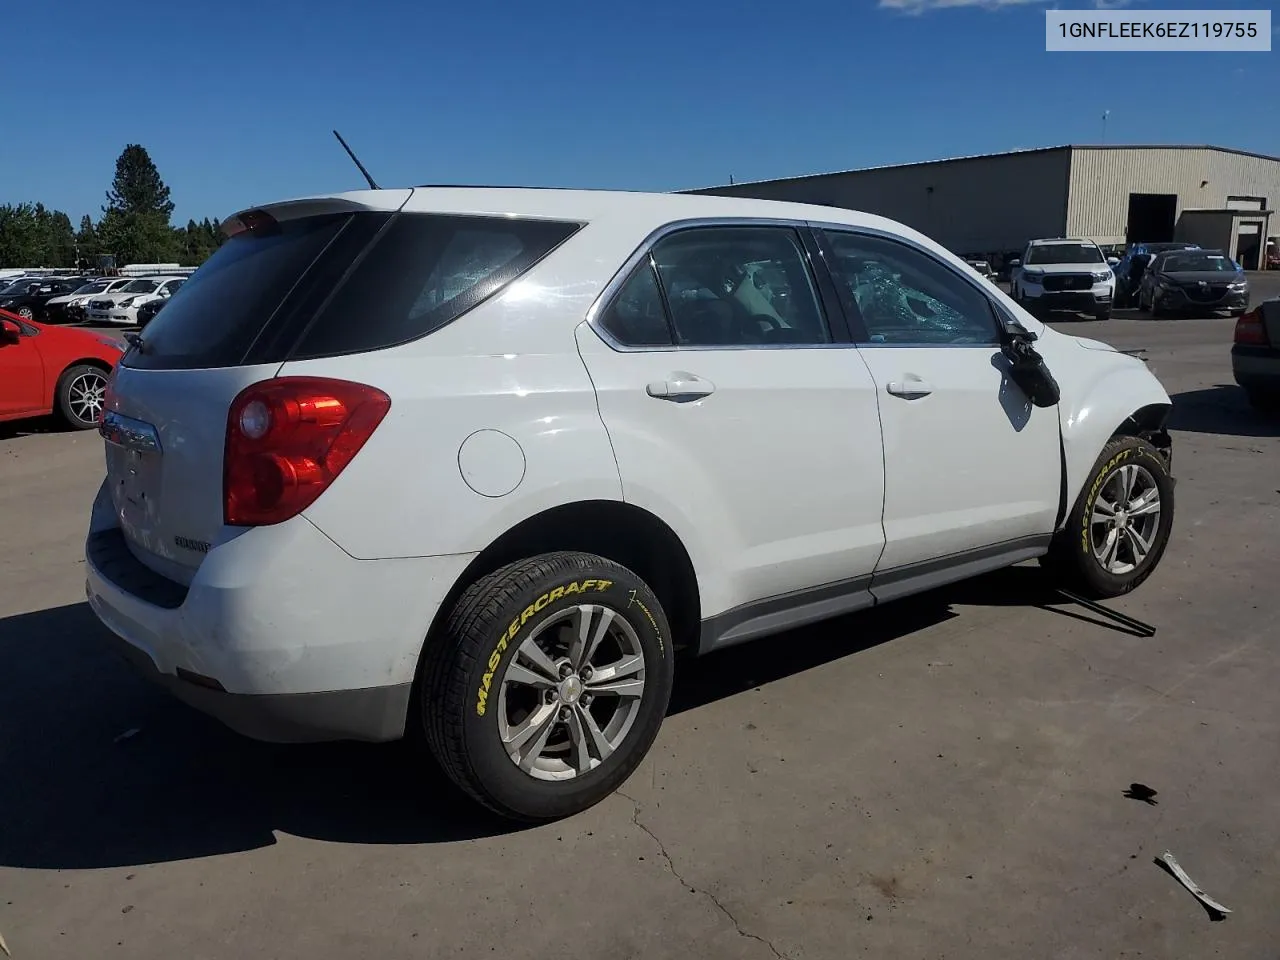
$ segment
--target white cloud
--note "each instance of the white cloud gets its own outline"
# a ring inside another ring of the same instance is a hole
[[[880,8],[893,10],[912,15],[919,15],[933,10],[955,8],[978,8],[988,10],[996,10],[1010,7],[1036,5],[1049,5],[1052,0],[879,0],[878,4]],[[1091,0],[1095,9],[1111,9],[1124,7],[1141,0]]]
[[[911,14],[918,14],[937,9],[950,8],[977,7],[988,9],[995,9],[1011,6],[1020,6],[1045,2],[1045,0],[879,0],[879,7]]]

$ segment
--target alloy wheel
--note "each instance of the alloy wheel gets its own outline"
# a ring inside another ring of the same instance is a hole
[[[499,690],[498,730],[505,752],[522,771],[537,779],[559,781],[575,779],[600,766],[621,746],[637,718],[645,690],[645,655],[639,638],[627,619],[608,607],[596,604],[580,604],[555,614],[536,627],[520,645],[508,665]]]
[[[1138,464],[1129,464],[1120,467],[1105,483],[1093,503],[1089,526],[1090,543],[1094,557],[1105,571],[1114,575],[1125,575],[1140,566],[1156,545],[1161,516],[1160,494],[1155,478],[1146,467]]]
[[[97,420],[101,414],[104,406],[107,377],[99,372],[86,372],[76,377],[68,386],[68,401],[72,413],[83,422],[89,423]]]

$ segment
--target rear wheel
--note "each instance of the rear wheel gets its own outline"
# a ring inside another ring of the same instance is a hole
[[[88,365],[78,365],[67,369],[60,377],[56,387],[56,407],[63,419],[74,429],[91,429],[97,426],[104,405],[108,373],[99,367]]]
[[[510,564],[469,586],[450,613],[442,634],[425,650],[420,682],[421,717],[428,746],[450,778],[472,797],[504,817],[527,821],[555,820],[582,811],[610,795],[633,773],[654,741],[668,706],[674,670],[670,631],[661,605],[647,585],[630,570],[596,555],[563,552],[547,554]]]
[[[1153,572],[1163,556],[1171,532],[1174,509],[1174,487],[1167,462],[1150,442],[1136,437],[1118,437],[1107,444],[1097,460],[1063,530],[1059,531],[1042,563],[1069,585],[1097,599],[1119,596],[1134,589]]]

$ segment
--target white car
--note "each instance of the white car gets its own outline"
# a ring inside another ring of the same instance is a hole
[[[108,323],[120,325],[137,325],[137,308],[151,300],[170,297],[187,281],[187,277],[161,277],[134,278],[110,292],[93,297],[88,302],[87,317],[93,323]]]
[[[1071,239],[1042,239],[1030,241],[1011,277],[1011,296],[1032,314],[1044,316],[1054,311],[1083,312],[1093,314],[1097,320],[1108,320],[1111,315],[1115,289],[1115,277],[1110,263],[1098,245],[1091,240]]]
[[[361,191],[274,204],[231,217],[225,243],[144,331],[114,371],[103,419],[107,475],[94,503],[86,546],[87,598],[142,671],[237,730],[265,740],[395,739],[420,730],[447,772],[475,798],[507,817],[538,821],[565,816],[599,801],[629,777],[653,743],[666,710],[678,654],[702,654],[1038,557],[1060,578],[1097,597],[1121,595],[1149,577],[1163,555],[1173,520],[1168,394],[1140,359],[1048,329],[939,244],[896,222],[843,209],[723,197],[531,189],[422,188]]]
[[[129,278],[119,278],[104,277],[91,280],[70,294],[53,298],[47,302],[45,309],[49,322],[78,322],[87,318],[87,302],[97,296],[110,293],[131,282]]]

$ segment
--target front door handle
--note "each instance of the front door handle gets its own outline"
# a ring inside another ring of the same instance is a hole
[[[699,378],[692,374],[680,372],[673,373],[669,379],[654,381],[647,384],[646,391],[650,397],[676,402],[686,402],[703,398],[714,392],[716,386],[708,380]]]
[[[887,384],[886,389],[889,394],[907,399],[917,399],[931,394],[934,388],[930,383],[918,378],[911,378],[900,381],[892,381]]]

